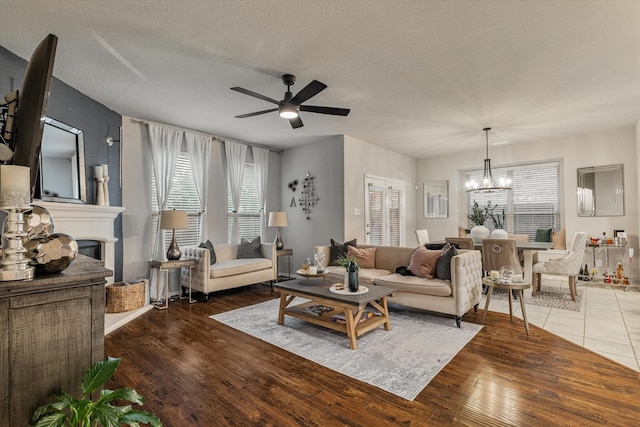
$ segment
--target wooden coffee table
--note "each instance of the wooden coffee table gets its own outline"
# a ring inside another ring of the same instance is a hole
[[[294,317],[331,329],[345,333],[349,340],[349,345],[354,351],[357,347],[357,337],[382,325],[387,332],[391,328],[388,307],[386,298],[394,293],[396,289],[372,285],[368,286],[368,292],[353,295],[347,294],[337,294],[330,291],[331,285],[312,285],[306,284],[302,281],[289,281],[274,284],[274,289],[281,293],[278,317],[278,324],[284,325],[285,314]],[[316,305],[322,305],[333,308],[333,310],[316,316],[309,313],[304,308]],[[367,307],[373,308],[375,315],[363,321],[358,322]],[[331,320],[331,316],[342,313],[346,320],[345,324],[338,323]],[[311,301],[292,306],[291,304],[297,296]]]

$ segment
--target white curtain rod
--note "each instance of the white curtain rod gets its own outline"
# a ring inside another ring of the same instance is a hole
[[[220,142],[225,142],[226,139],[213,135],[203,133],[184,128],[157,122],[146,121],[144,120],[131,118],[132,122],[144,125],[148,125],[151,123],[163,126],[169,127],[187,132],[195,133],[201,135],[208,137],[211,137]],[[230,138],[226,138],[229,140],[235,142],[241,143],[247,145],[251,147],[266,148],[271,152],[280,154],[283,152],[280,150],[276,150],[258,145],[252,144],[246,143],[248,142],[234,140]]]

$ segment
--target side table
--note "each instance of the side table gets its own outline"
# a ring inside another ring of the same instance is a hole
[[[526,332],[529,336],[529,327],[527,319],[523,290],[531,287],[531,283],[520,280],[515,280],[511,283],[505,283],[486,277],[482,280],[484,285],[488,286],[488,291],[486,295],[486,299],[482,322],[483,325],[484,323],[492,294],[494,288],[503,289],[507,290],[507,295],[509,303],[509,308],[510,320],[513,321],[512,296],[511,294],[513,289],[518,292]]]
[[[279,258],[283,256],[287,256],[288,260],[288,278],[291,278],[290,267],[290,260],[293,253],[292,249],[279,249],[281,250],[276,250],[277,261],[279,265]],[[279,274],[277,274],[276,277],[276,282],[280,281],[279,280]],[[279,266],[277,266],[277,271],[279,271]]]
[[[168,271],[174,269],[180,269],[184,267],[189,267],[189,293],[188,295],[189,303],[194,303],[197,301],[191,297],[192,290],[191,286],[192,274],[192,269],[197,266],[197,261],[192,259],[181,259],[179,260],[152,260],[150,263],[151,269],[157,270],[156,279],[156,300],[154,307],[158,309],[167,309],[169,301],[169,289],[168,282],[169,276]],[[161,271],[165,271],[164,296],[164,305],[160,304],[159,293],[159,274]],[[184,298],[181,291],[180,299]]]

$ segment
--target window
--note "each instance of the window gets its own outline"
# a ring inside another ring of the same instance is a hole
[[[259,202],[257,188],[255,168],[253,163],[245,163],[243,175],[242,186],[238,215],[239,233],[239,238],[253,239],[257,236],[261,236],[261,219]],[[231,242],[231,235],[233,219],[233,205],[231,197],[231,191],[228,177],[227,180],[227,194],[228,198],[227,202],[228,210],[228,241]]]
[[[403,246],[405,242],[405,201],[404,182],[366,175],[365,180],[365,205],[366,243],[376,245]]]
[[[175,230],[177,243],[179,247],[186,246],[197,246],[200,242],[200,231],[201,213],[190,161],[186,152],[181,152],[178,157],[171,190],[167,203],[167,209],[187,210],[188,214],[189,229],[183,230]],[[159,216],[159,209],[156,191],[156,179],[154,173],[152,177],[152,225],[154,241],[157,235],[157,231]],[[171,244],[172,232],[166,232],[164,238],[164,246],[165,250]]]
[[[470,215],[473,202],[477,201],[480,207],[486,206],[489,201],[497,206],[493,213],[501,215],[504,209],[505,222],[504,229],[510,233],[519,234],[528,234],[531,240],[535,239],[536,230],[540,228],[552,228],[556,230],[560,230],[559,175],[559,165],[557,162],[533,164],[493,169],[494,179],[511,178],[513,190],[509,191],[490,193],[468,193],[468,211]],[[472,179],[476,181],[482,180],[483,170],[467,171],[467,180]],[[494,229],[493,221],[489,218],[485,224],[490,230]]]

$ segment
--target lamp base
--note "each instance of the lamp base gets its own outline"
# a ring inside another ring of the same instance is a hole
[[[282,240],[280,236],[279,231],[277,231],[275,241],[274,241],[276,249],[279,250],[283,249],[284,247]]]
[[[181,252],[177,244],[175,236],[175,230],[174,228],[173,233],[172,241],[167,251],[166,255],[168,260],[179,260],[181,257]]]

